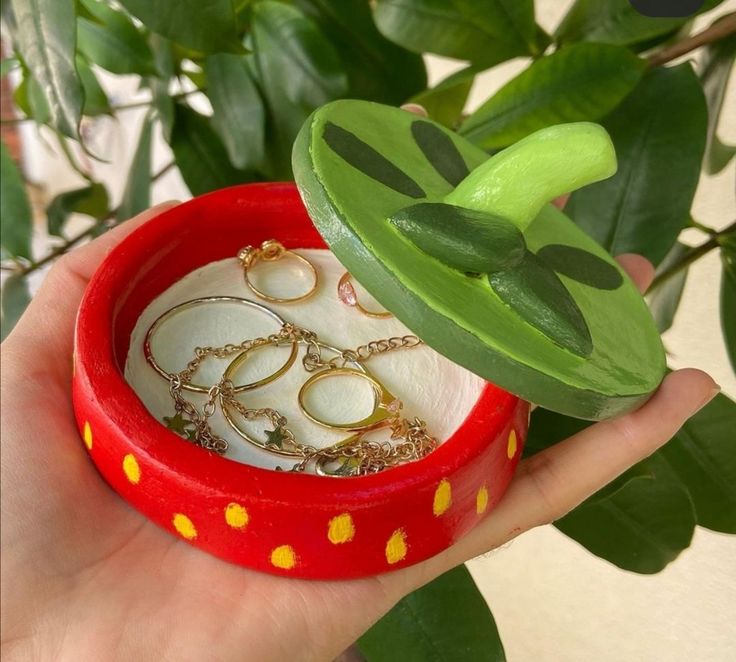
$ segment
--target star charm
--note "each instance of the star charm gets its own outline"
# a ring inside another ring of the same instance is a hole
[[[282,448],[283,444],[286,439],[284,428],[279,426],[272,430],[264,430],[267,440],[266,445],[270,446],[272,445],[278,448]]]
[[[163,422],[167,428],[182,436],[188,436],[188,432],[187,428],[193,424],[188,420],[183,417],[181,412],[177,412],[173,417],[163,417]]]

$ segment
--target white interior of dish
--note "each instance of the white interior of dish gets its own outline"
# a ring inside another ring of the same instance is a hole
[[[160,315],[178,304],[201,297],[228,296],[245,298],[270,308],[285,320],[315,332],[325,343],[340,348],[354,348],[373,340],[411,334],[396,318],[370,318],[337,299],[337,284],[345,269],[328,250],[313,249],[296,251],[313,263],[319,274],[318,290],[308,299],[299,303],[277,304],[261,300],[245,285],[242,269],[235,257],[209,264],[187,275],[159,296],[145,310],[134,328],[124,376],[157,421],[174,414],[168,383],[146,362],[143,347],[147,330]],[[485,381],[424,345],[372,357],[365,365],[378,380],[403,403],[403,413],[409,420],[416,416],[427,422],[428,431],[442,443],[462,424],[481,393]],[[152,339],[152,350],[159,364],[168,372],[181,371],[192,357],[195,346],[220,346],[278,332],[280,323],[259,310],[235,303],[213,303],[188,309],[166,320]],[[242,393],[238,398],[250,408],[272,407],[288,419],[288,426],[298,440],[320,448],[331,445],[351,434],[324,428],[308,420],[298,408],[297,393],[310,374],[301,366],[306,346],[300,344],[297,362],[281,378],[257,389]],[[373,392],[367,380],[346,376],[323,380],[310,391],[307,406],[322,419],[339,422],[361,420],[373,410]],[[266,293],[283,298],[303,293],[311,287],[311,276],[297,260],[285,258],[274,262],[259,262],[250,273],[254,284]],[[246,442],[230,427],[219,409],[210,420],[213,432],[230,442],[226,456],[233,460],[265,468],[290,468],[296,460],[277,456]],[[286,361],[291,347],[267,347],[251,352],[234,379],[236,383],[251,382],[270,374]],[[202,384],[216,383],[231,360],[210,359],[201,366],[195,380]],[[360,303],[369,310],[382,309],[358,284],[354,283]],[[263,420],[245,425],[251,434],[264,440],[263,432],[271,427]],[[184,393],[200,410],[206,399],[206,394]],[[371,438],[388,439],[386,432],[370,432]]]

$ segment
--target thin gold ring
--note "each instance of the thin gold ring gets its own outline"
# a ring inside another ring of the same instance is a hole
[[[221,394],[220,399],[220,403],[223,414],[228,423],[235,432],[247,442],[262,450],[278,455],[286,457],[303,457],[299,452],[286,449],[275,448],[253,437],[245,430],[240,426],[223,395]],[[246,350],[234,360],[225,372],[223,378],[228,379],[233,375],[238,366],[231,370],[234,362],[240,359],[240,365],[245,359],[241,359]],[[354,442],[358,435],[351,435],[350,437],[339,441],[329,447],[330,448],[348,445]],[[340,355],[342,351],[320,341],[315,342],[322,348]],[[367,369],[358,362],[353,362],[356,366],[355,374],[367,374]],[[378,400],[374,404],[374,411],[378,406]],[[332,372],[329,369],[324,372]]]
[[[286,323],[278,314],[261,304],[240,297],[220,296],[212,296],[189,300],[171,308],[158,317],[148,329],[144,342],[144,352],[146,360],[157,373],[169,382],[176,373],[169,373],[160,366],[154,356],[152,349],[152,339],[162,324],[175,315],[183,311],[203,304],[218,303],[238,303],[258,310],[268,315],[283,327]],[[290,354],[285,364],[274,373],[256,382],[234,386],[233,392],[238,393],[254,389],[269,383],[281,376],[295,362],[298,352],[298,343],[294,339]],[[182,383],[181,388],[189,392],[208,393],[212,385],[204,385],[193,383]]]
[[[355,308],[364,315],[374,318],[386,318],[393,317],[392,313],[388,311],[372,311],[368,310],[361,305],[357,298],[357,294],[353,285],[350,281],[352,277],[350,273],[346,271],[339,280],[338,285],[338,298],[347,305]]]
[[[247,246],[239,251],[238,258],[243,268],[245,282],[250,289],[260,298],[273,303],[293,303],[305,300],[313,295],[317,290],[319,278],[316,268],[308,259],[286,248],[276,240],[267,240],[262,243],[260,247]],[[258,289],[250,280],[249,271],[260,261],[276,261],[285,257],[289,257],[297,260],[307,267],[314,279],[312,287],[304,294],[295,297],[285,298],[272,296]]]
[[[342,367],[318,372],[308,379],[302,386],[298,395],[299,406],[303,414],[311,421],[323,427],[356,432],[370,430],[381,427],[397,417],[401,408],[401,402],[377,379],[365,370],[357,370],[353,368]],[[374,406],[372,412],[366,417],[356,422],[338,423],[326,421],[308,410],[305,401],[305,397],[308,390],[318,382],[331,377],[340,377],[342,376],[356,376],[366,380],[370,383],[374,393]]]

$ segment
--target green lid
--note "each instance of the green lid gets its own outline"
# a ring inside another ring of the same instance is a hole
[[[347,100],[333,102],[315,111],[305,124],[294,146],[293,164],[296,181],[311,218],[337,258],[376,299],[436,351],[495,384],[543,407],[581,418],[601,419],[638,407],[659,385],[665,370],[664,352],[658,331],[638,290],[609,255],[562,213],[548,203],[554,197],[614,174],[616,167],[614,149],[604,128],[590,123],[563,124],[539,131],[493,157],[436,123],[396,108],[368,102]]]

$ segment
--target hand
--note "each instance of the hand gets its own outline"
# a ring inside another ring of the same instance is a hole
[[[715,395],[718,388],[709,376],[695,369],[672,372],[645,406],[632,414],[596,425],[521,463],[508,492],[487,518],[458,544],[423,563],[382,576],[348,581],[310,581],[280,578],[236,567],[205,554],[155,526],[125,504],[101,479],[83,449],[75,424],[70,399],[73,322],[85,286],[102,259],[122,238],[172,205],[167,203],[144,213],[58,261],[21,320],[2,347],[2,612],[2,653],[6,660],[161,660],[332,660],[404,595],[456,565],[500,545],[531,528],[555,520],[669,439],[685,420]],[[644,259],[630,254],[618,259],[642,290],[651,281],[653,270]]]

